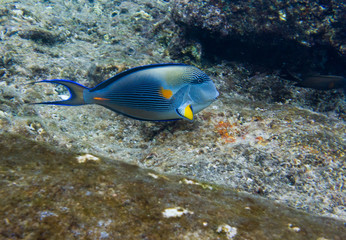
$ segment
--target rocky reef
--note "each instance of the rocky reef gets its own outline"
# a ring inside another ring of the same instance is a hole
[[[0,226],[2,236],[10,238],[30,238],[29,231],[34,229],[32,238],[60,233],[67,237],[116,238],[125,233],[136,238],[158,239],[166,232],[172,238],[231,238],[236,231],[238,238],[250,238],[260,232],[265,239],[265,231],[281,238],[304,239],[309,238],[344,239],[345,229],[340,222],[346,220],[345,165],[346,108],[344,91],[339,89],[324,91],[297,87],[294,82],[280,78],[283,68],[295,73],[315,71],[325,74],[343,75],[345,70],[344,3],[335,1],[271,1],[270,5],[261,1],[151,1],[147,0],[115,1],[58,0],[54,1],[22,1],[0,0],[0,87],[1,181],[2,218],[5,224]],[[56,100],[67,95],[66,88],[44,84],[28,85],[32,81],[57,78],[73,80],[90,88],[121,71],[137,66],[159,62],[182,62],[198,66],[213,79],[220,93],[219,100],[197,115],[194,122],[142,122],[127,118],[95,105],[73,107],[32,105],[27,103]],[[109,209],[116,209],[122,219],[117,222]],[[217,212],[201,210],[209,204],[217,208]],[[240,199],[251,205],[249,209],[233,199]],[[170,214],[182,215],[178,218],[164,218]],[[337,219],[317,218],[311,215],[318,215]],[[286,208],[302,209],[305,213]],[[60,226],[54,231],[51,226]]]
[[[279,239],[344,239],[346,235],[344,224],[335,220],[318,217],[294,210],[261,198],[255,197],[180,176],[163,175],[150,170],[144,170],[138,167],[102,157],[61,150],[45,144],[39,144],[19,136],[10,134],[0,134],[1,160],[0,165],[0,198],[2,203],[0,207],[0,216],[2,220],[0,227],[0,237],[6,239],[123,239],[126,235],[126,239]]]
[[[318,91],[302,89],[296,89],[294,81],[287,81],[282,77],[283,73],[291,72],[298,75],[309,75],[324,74],[346,76],[345,33],[345,16],[346,8],[345,3],[337,1],[223,1],[180,0],[172,2],[172,16],[178,28],[177,32],[179,36],[169,43],[168,50],[173,59],[186,59],[196,64],[218,64],[222,66],[219,73],[225,81],[229,82],[230,90],[257,100],[281,102],[290,101],[311,109],[324,112],[333,111],[341,113],[341,117],[345,117],[344,91]]]
[[[332,72],[345,75],[346,53],[346,21],[346,3],[335,0],[329,1],[299,1],[295,0],[283,1],[255,1],[251,0],[239,1],[231,1],[217,0],[213,1],[191,0],[178,0],[173,3],[173,16],[176,22],[185,29],[185,33],[188,37],[196,39],[201,43],[206,58],[213,58],[246,61],[267,67],[276,68],[286,68],[298,71],[317,71]]]

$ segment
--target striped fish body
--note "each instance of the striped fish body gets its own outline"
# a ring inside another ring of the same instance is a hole
[[[90,89],[71,81],[65,80],[45,80],[40,82],[48,82],[65,85],[69,90],[72,96],[68,100],[55,102],[46,102],[41,104],[75,105],[90,104],[98,104],[114,111],[135,119],[156,121],[169,120],[175,120],[183,118],[193,120],[193,114],[200,111],[212,103],[218,95],[218,93],[211,79],[203,72],[197,68],[189,65],[181,64],[156,64],[133,68],[123,72],[101,83],[95,87]]]

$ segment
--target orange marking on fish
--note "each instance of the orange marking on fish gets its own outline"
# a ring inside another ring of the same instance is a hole
[[[173,93],[172,91],[168,89],[164,89],[162,86],[160,92],[161,96],[162,96],[167,99],[170,99],[172,97]]]
[[[109,100],[110,99],[99,97],[95,97],[92,99],[96,100],[105,101],[105,100]]]

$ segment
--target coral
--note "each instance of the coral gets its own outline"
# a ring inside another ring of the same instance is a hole
[[[229,121],[223,122],[225,121],[221,121],[216,124],[215,129],[221,137],[221,138],[225,140],[226,143],[232,143],[236,142],[236,138],[239,137],[245,139],[245,137],[247,133],[247,127],[244,127],[240,126],[236,123],[231,124]]]

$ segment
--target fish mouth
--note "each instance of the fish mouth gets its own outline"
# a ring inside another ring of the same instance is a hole
[[[217,93],[213,100],[214,101],[216,101],[220,96],[220,94],[217,90]]]

